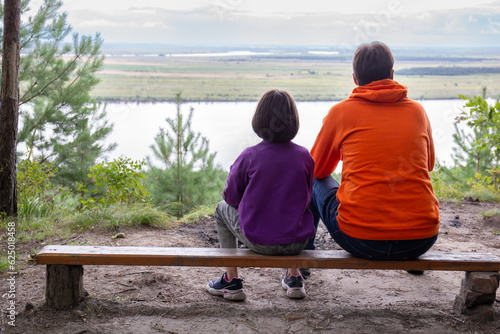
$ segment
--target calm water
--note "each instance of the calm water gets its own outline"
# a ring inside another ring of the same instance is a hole
[[[201,133],[210,141],[210,151],[217,152],[216,160],[224,169],[228,170],[230,166],[243,149],[260,141],[253,131],[251,125],[251,121],[257,102],[238,102],[232,103],[218,102],[216,103],[184,103],[181,108],[186,115],[190,108],[194,109],[192,129]],[[160,127],[169,128],[164,118],[175,116],[177,106],[173,103],[140,104],[130,103],[108,104],[107,110],[108,118],[115,124],[114,129],[107,141],[119,143],[117,149],[109,155],[110,160],[123,155],[135,160],[139,160],[152,155],[151,145],[153,144],[155,135],[159,132]],[[433,130],[437,159],[442,162],[450,164],[453,144],[452,138],[454,118],[459,114],[464,104],[463,100],[434,100],[421,102],[428,114]],[[301,126],[298,135],[293,141],[310,149],[321,126],[322,120],[330,108],[335,102],[298,102],[298,106]]]

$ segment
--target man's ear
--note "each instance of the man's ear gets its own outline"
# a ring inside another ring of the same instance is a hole
[[[394,68],[391,72],[390,79],[393,80],[394,76]]]
[[[359,86],[354,74],[355,73],[352,74],[354,82],[356,86]]]

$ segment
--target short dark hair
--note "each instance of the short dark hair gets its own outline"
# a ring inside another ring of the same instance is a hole
[[[392,53],[388,46],[380,42],[373,42],[370,44],[364,44],[358,47],[354,55],[353,64],[353,71],[358,85],[362,86],[370,83],[374,81],[386,79],[390,78],[393,70],[394,60]]]
[[[293,97],[286,91],[276,89],[272,89],[263,94],[258,103],[252,121],[252,126],[255,133],[261,138],[270,142],[284,142],[292,140],[297,134],[299,127],[299,120],[298,111]]]

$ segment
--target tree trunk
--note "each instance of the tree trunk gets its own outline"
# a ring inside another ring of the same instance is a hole
[[[0,213],[5,213],[9,216],[17,216],[17,209],[16,154],[19,111],[19,75],[20,53],[20,32],[21,10],[21,0],[4,0],[3,48],[2,73],[0,116]]]
[[[86,292],[83,287],[83,266],[79,265],[47,265],[46,278],[46,302],[49,307],[60,310],[69,308],[76,305],[85,298]]]

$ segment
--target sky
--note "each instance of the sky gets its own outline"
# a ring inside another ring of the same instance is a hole
[[[477,47],[500,46],[500,0],[341,0],[300,0],[97,0],[63,0],[63,10],[68,13],[68,22],[73,26],[73,30],[81,34],[93,34],[99,32],[106,43],[215,44],[219,45],[242,44],[317,45],[341,45],[354,46],[375,40],[381,41],[391,46],[473,46]],[[31,7],[35,9],[42,0],[31,0]]]

